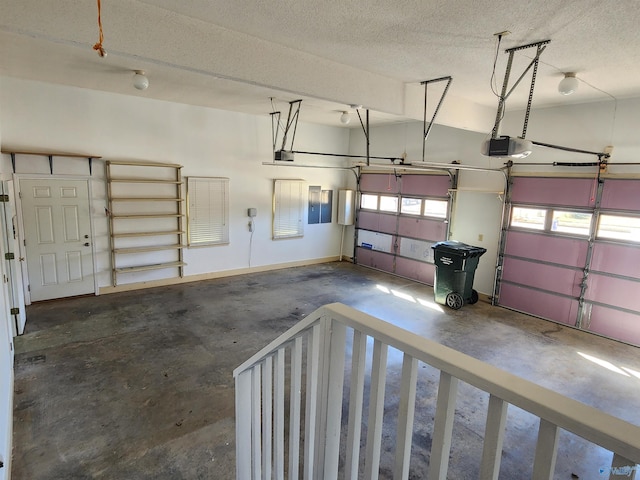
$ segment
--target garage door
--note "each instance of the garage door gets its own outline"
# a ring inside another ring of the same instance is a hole
[[[502,253],[498,290],[498,304],[520,311],[594,332],[634,344],[640,344],[640,274],[636,266],[640,260],[640,181],[609,179],[598,181],[592,178],[543,178],[521,177],[513,179],[509,221]]]
[[[601,205],[585,295],[585,314],[581,324],[585,329],[640,346],[640,180],[634,179],[625,180],[607,179],[604,183]]]
[[[433,263],[433,252],[431,248],[434,243],[446,239],[451,208],[448,192],[450,185],[449,175],[389,174],[365,174],[360,179],[360,202],[357,218],[356,263],[433,285],[435,267]]]

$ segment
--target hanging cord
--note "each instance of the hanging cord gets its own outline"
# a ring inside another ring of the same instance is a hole
[[[97,0],[98,19],[99,33],[99,41],[92,48],[97,51],[100,57],[106,57],[107,53],[102,45],[104,40],[103,30],[101,18],[101,0]]]

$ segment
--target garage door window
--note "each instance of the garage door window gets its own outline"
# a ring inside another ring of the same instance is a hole
[[[589,235],[591,222],[592,214],[588,213],[567,211],[554,210],[553,212],[551,230],[555,232],[587,236]]]
[[[361,208],[365,209],[376,210],[377,210],[378,206],[378,195],[368,194],[362,194],[361,199]]]
[[[519,207],[513,207],[511,219],[511,227],[515,227],[536,230],[544,230],[545,228],[547,209],[542,209]]]
[[[448,201],[442,200],[438,200],[424,199],[424,216],[440,218],[447,218]]]
[[[640,217],[623,216],[615,215],[602,214],[599,219],[599,224],[597,232],[598,238],[619,240],[623,240],[640,243]]]
[[[380,196],[380,211],[384,212],[397,213],[398,211],[398,197],[384,196]]]
[[[416,198],[402,197],[401,204],[401,213],[411,215],[421,215],[422,211],[422,199]]]

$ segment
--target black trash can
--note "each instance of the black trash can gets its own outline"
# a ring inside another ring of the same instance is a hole
[[[436,267],[434,285],[434,296],[436,302],[448,306],[453,309],[460,309],[465,303],[472,304],[478,302],[478,294],[473,288],[474,274],[480,258],[487,250],[483,248],[469,245],[455,241],[442,241],[433,245],[434,255],[434,260]]]

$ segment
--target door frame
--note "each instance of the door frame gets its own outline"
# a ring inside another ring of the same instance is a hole
[[[15,181],[15,193],[16,209],[18,213],[18,240],[20,256],[26,260],[21,263],[25,301],[25,305],[31,305],[31,298],[29,288],[30,283],[27,266],[28,261],[25,243],[25,234],[23,214],[22,200],[20,196],[21,189],[20,180],[65,180],[86,181],[88,188],[88,201],[89,221],[91,240],[91,251],[93,268],[94,286],[94,294],[98,296],[99,292],[97,269],[97,258],[95,247],[96,242],[94,237],[95,231],[93,209],[92,177],[84,175],[58,175],[36,174],[12,174]]]

